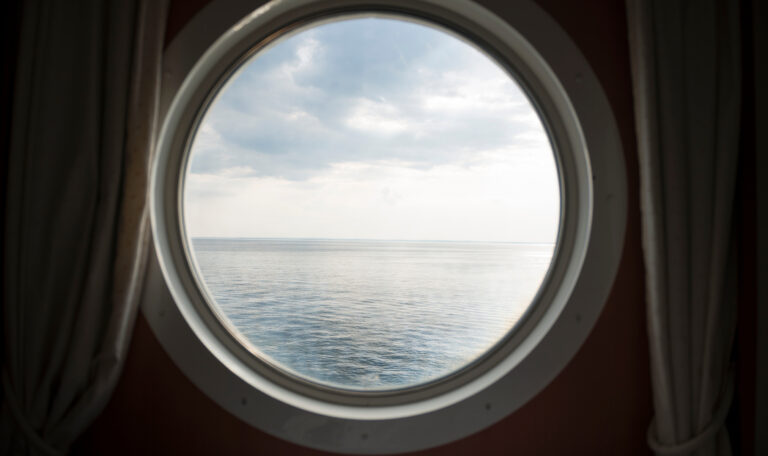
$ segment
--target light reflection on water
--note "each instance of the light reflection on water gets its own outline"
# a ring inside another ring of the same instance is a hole
[[[506,335],[523,314],[536,294],[550,264],[554,246],[549,244],[392,241],[250,239],[194,239],[193,252],[205,282],[215,301],[234,326],[259,350],[290,371],[312,381],[348,389],[377,390],[407,387],[437,379],[459,369],[479,357]]]

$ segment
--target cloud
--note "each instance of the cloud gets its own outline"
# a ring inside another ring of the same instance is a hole
[[[293,181],[280,178],[214,174],[192,174],[187,183],[187,224],[192,236],[404,239],[554,242],[558,230],[559,196],[555,173],[544,177],[537,170],[548,163],[520,162],[508,151],[500,150],[473,164],[446,164],[417,169],[398,161],[335,163],[325,172],[302,181]]]
[[[242,66],[220,92],[205,117],[194,139],[185,191],[185,210],[189,231],[194,236],[376,238],[383,239],[434,239],[554,242],[559,222],[559,196],[558,177],[548,138],[535,111],[516,83],[497,65],[472,46],[442,31],[409,22],[376,17],[332,22],[302,31],[272,45]]]
[[[249,167],[254,175],[304,179],[339,162],[399,158],[423,167],[461,160],[476,152],[515,144],[521,134],[541,129],[537,118],[530,119],[530,104],[515,83],[495,64],[474,48],[443,32],[408,22],[370,18],[329,23],[294,35],[274,45],[245,64],[224,88],[205,117],[193,147],[191,170],[196,173],[211,173],[233,166]]]
[[[407,121],[399,109],[394,105],[383,100],[372,100],[365,98],[360,98],[356,103],[344,121],[347,127],[369,133],[375,136],[388,136],[413,130],[416,124]]]

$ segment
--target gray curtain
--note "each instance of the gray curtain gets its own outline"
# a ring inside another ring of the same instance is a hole
[[[0,421],[0,454],[63,454],[105,406],[121,372],[136,313],[148,245],[147,213],[145,208],[149,158],[155,134],[161,57],[167,2],[152,0],[29,0],[23,6],[9,155],[5,236],[4,291],[2,311],[4,335]]]
[[[655,417],[648,431],[648,443],[657,455],[731,455],[729,437],[723,425],[734,391],[729,367],[736,312],[735,252],[732,237],[733,204],[739,144],[740,120],[740,57],[739,2],[728,0],[627,0],[640,169],[644,259],[646,264],[647,318]]]

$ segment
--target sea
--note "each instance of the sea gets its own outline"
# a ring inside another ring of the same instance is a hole
[[[482,242],[286,239],[195,238],[191,244],[198,271],[220,313],[252,344],[251,349],[278,367],[312,382],[347,390],[376,391],[405,388],[433,381],[452,373],[480,357],[507,335],[532,303],[550,265],[554,244]]]

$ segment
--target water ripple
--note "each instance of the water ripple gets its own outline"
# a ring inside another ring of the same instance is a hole
[[[536,244],[376,241],[210,239],[195,239],[193,250],[200,272],[216,303],[231,322],[258,350],[288,370],[316,382],[352,389],[385,389],[406,387],[440,378],[475,360],[507,334],[531,303],[550,264],[553,246]]]

